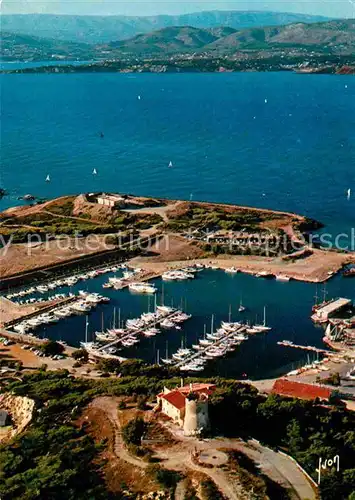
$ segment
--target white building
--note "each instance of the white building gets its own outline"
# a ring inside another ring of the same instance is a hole
[[[115,195],[102,193],[102,194],[98,196],[97,201],[98,204],[106,206],[113,208],[117,208],[124,207],[126,202],[125,198],[119,195]]]
[[[208,397],[212,394],[216,387],[214,384],[208,384],[196,383],[171,390],[164,388],[164,392],[157,396],[158,402],[158,406],[163,414],[170,418],[174,422],[183,427],[185,435],[195,435],[209,428],[208,403]]]

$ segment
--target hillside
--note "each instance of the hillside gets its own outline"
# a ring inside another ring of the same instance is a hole
[[[36,36],[18,35],[7,32],[2,32],[1,54],[3,60],[46,61],[50,60],[113,61],[122,66],[134,58],[154,58],[163,63],[172,61],[172,56],[180,57],[187,54],[203,54],[211,58],[225,56],[234,59],[242,50],[248,59],[262,59],[275,55],[286,57],[290,59],[295,57],[304,58],[305,52],[319,58],[327,55],[347,57],[343,64],[353,64],[355,40],[355,20],[338,20],[311,24],[297,23],[280,26],[271,26],[239,30],[229,27],[221,26],[213,28],[197,28],[190,26],[174,26],[144,34],[140,34],[127,40],[117,40],[104,44],[95,45],[40,38]],[[293,62],[302,63],[301,59]],[[109,69],[106,63],[105,68]]]
[[[353,53],[355,44],[355,20],[341,20],[322,23],[308,24],[299,23],[276,27],[257,28],[238,31],[227,36],[219,39],[206,46],[204,50],[218,50],[222,52],[228,52],[238,49],[269,49],[275,47],[292,47],[297,48],[301,46],[305,47],[316,48],[322,51],[329,51],[339,53]]]
[[[314,49],[315,48],[321,52],[333,52],[341,54],[351,54],[355,45],[355,20],[340,20],[311,24],[297,23],[284,26],[252,28],[238,31],[232,28],[201,29],[190,27],[176,27],[166,28],[147,34],[137,36],[129,40],[113,42],[109,44],[110,49],[116,49],[121,52],[140,55],[153,55],[157,53],[179,53],[189,51],[217,52],[229,54],[236,50],[269,50],[275,48],[297,49],[301,47]]]
[[[1,36],[1,42],[0,47],[2,60],[44,60],[59,59],[63,58],[68,59],[87,59],[93,56],[94,50],[91,46],[83,43],[68,42],[49,39],[45,39],[34,36],[26,35],[19,35],[2,31]]]
[[[126,53],[152,54],[161,53],[175,53],[198,50],[223,38],[234,34],[236,30],[230,28],[200,29],[188,26],[183,27],[171,27],[156,31],[152,33],[139,35],[129,40],[113,42],[108,46],[112,49],[117,49]]]
[[[265,11],[261,12],[245,11],[212,11],[173,16],[166,15],[143,17],[103,16],[43,15],[39,14],[17,15],[1,15],[2,30],[5,32],[25,34],[38,37],[68,41],[82,42],[96,44],[131,38],[141,33],[147,33],[164,28],[174,26],[191,26],[197,28],[213,28],[221,26],[226,26],[236,29],[242,29],[252,27],[281,25],[302,22],[309,23],[327,21],[325,17],[307,15]]]

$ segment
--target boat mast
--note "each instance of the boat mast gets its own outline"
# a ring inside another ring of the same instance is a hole
[[[204,324],[204,339],[206,339],[206,324]]]
[[[121,308],[119,308],[118,323],[118,328],[121,328]]]
[[[166,341],[166,358],[168,361],[168,341]]]
[[[88,341],[88,327],[89,325],[88,316],[86,316],[85,334],[85,343],[89,342]]]
[[[266,326],[266,306],[264,306],[264,315],[263,326]]]
[[[211,322],[211,334],[213,334],[214,319],[214,315],[212,313]]]
[[[314,297],[315,301],[315,305],[319,304],[318,303],[318,284],[316,284],[316,293]]]
[[[326,302],[327,292],[326,283],[324,284],[323,293],[323,299],[324,303]]]
[[[103,334],[104,331],[104,314],[102,310],[101,321],[101,330]]]
[[[116,327],[116,307],[114,307],[113,323],[113,329],[117,328]]]
[[[229,310],[228,321],[230,324],[231,320],[231,303],[229,306]]]

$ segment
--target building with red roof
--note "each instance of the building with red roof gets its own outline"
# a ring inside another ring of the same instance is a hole
[[[188,396],[192,393],[199,396],[199,398],[203,398],[207,399],[212,394],[216,387],[216,385],[212,384],[194,383],[171,390],[164,387],[164,391],[157,396],[158,402],[161,412],[170,418],[175,422],[182,426],[184,425],[184,421]]]
[[[332,389],[318,385],[302,383],[296,381],[292,381],[288,379],[279,379],[275,381],[273,386],[272,393],[306,400],[313,400],[317,398],[324,401],[324,400],[328,401],[332,394]]]

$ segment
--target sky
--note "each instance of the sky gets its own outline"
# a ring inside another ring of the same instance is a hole
[[[183,0],[163,0],[159,1],[149,0],[130,1],[108,0],[0,0],[2,13],[39,13],[105,15],[131,15],[135,16],[165,14],[178,14],[208,10],[265,10],[314,14],[332,17],[350,17],[355,18],[355,0],[271,0],[267,1],[253,0],[231,0],[227,1],[219,0],[206,1],[202,0],[197,1]]]

